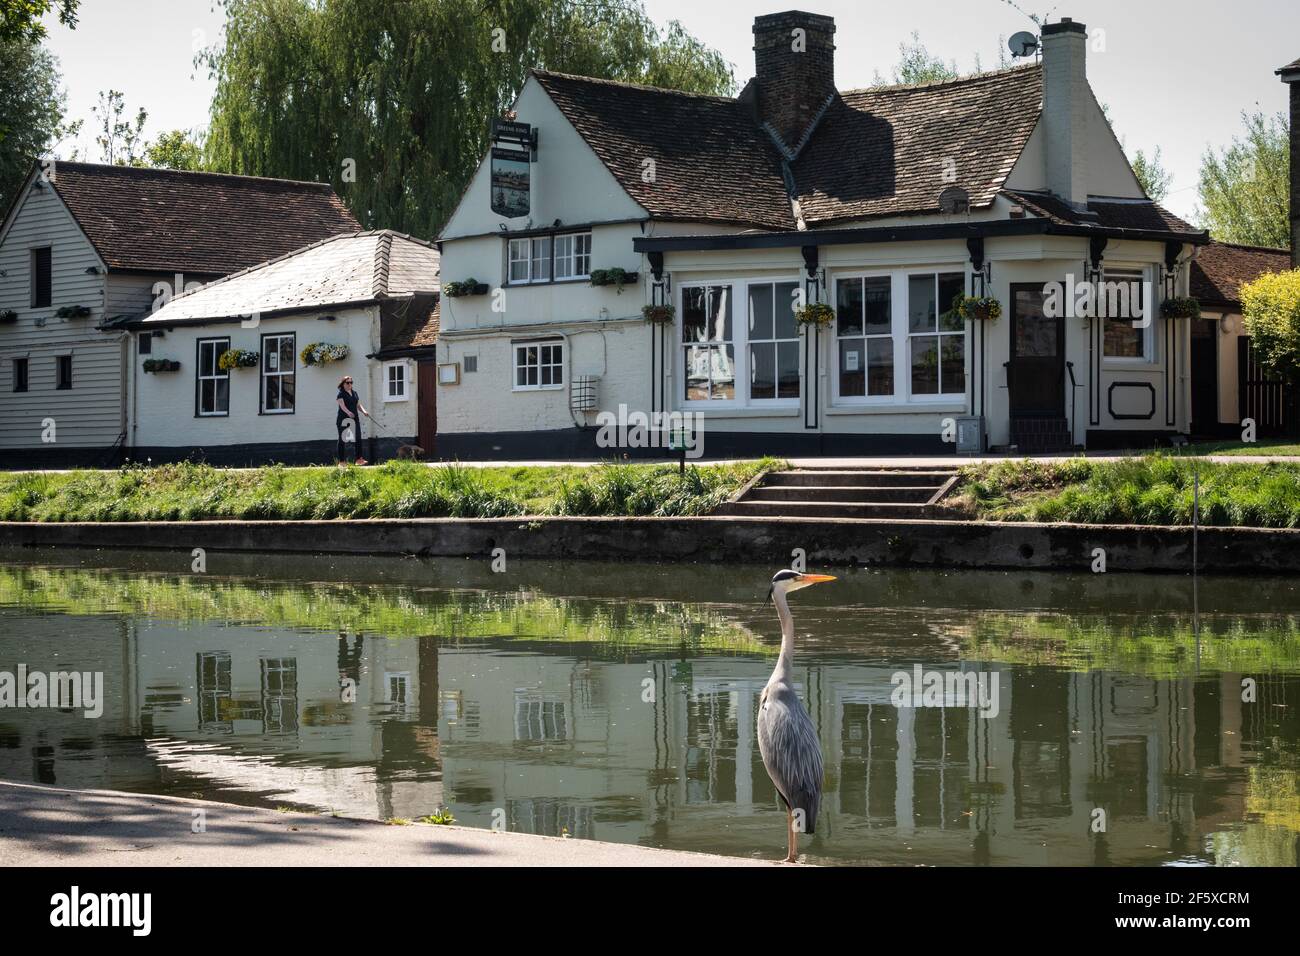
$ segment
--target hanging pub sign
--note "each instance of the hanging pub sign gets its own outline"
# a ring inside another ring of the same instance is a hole
[[[534,157],[536,142],[535,133],[529,124],[494,119],[492,126],[491,168],[491,208],[493,212],[508,218],[526,217],[530,210],[530,164]]]

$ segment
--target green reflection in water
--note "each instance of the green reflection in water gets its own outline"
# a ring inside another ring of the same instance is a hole
[[[773,652],[744,627],[702,606],[650,601],[612,602],[559,598],[530,591],[433,590],[332,583],[265,582],[200,576],[174,577],[141,573],[61,568],[0,566],[0,606],[76,615],[120,613],[188,623],[214,621],[238,624],[384,634],[390,636],[436,636],[449,639],[509,638],[514,640],[589,643],[614,647],[638,644],[748,654]]]
[[[1295,616],[1271,614],[1209,617],[1196,628],[1187,616],[1070,616],[1046,614],[1010,614],[989,612],[978,617],[962,639],[967,656],[975,660],[1026,665],[1046,665],[1072,670],[1102,669],[1157,678],[1174,678],[1199,672],[1278,673],[1300,671],[1300,623]]]

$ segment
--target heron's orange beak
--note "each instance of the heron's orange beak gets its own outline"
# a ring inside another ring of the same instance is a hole
[[[828,582],[837,580],[836,576],[820,574],[803,574],[800,580],[809,584]]]

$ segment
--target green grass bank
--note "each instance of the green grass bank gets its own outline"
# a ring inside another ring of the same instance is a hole
[[[963,468],[957,493],[946,505],[958,515],[976,520],[1054,522],[1085,524],[1188,525],[1193,522],[1194,486],[1199,482],[1199,523],[1208,526],[1233,526],[1282,529],[1300,527],[1300,463],[1278,462],[1218,463],[1161,455],[1150,455],[1125,460],[1099,461],[1084,458],[1040,461],[1023,460],[976,464]]]
[[[297,467],[276,466],[234,471],[191,462],[152,467],[133,465],[114,471],[0,474],[0,521],[35,522],[89,522],[235,520],[306,520],[445,517],[496,518],[520,515],[681,517],[708,513],[758,473],[782,464],[771,458],[756,462],[688,467],[682,475],[675,464],[611,464],[592,467],[473,467],[394,462],[371,468]]]

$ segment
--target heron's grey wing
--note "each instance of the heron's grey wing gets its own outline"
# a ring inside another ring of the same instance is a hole
[[[822,754],[814,725],[794,691],[784,686],[766,688],[761,700],[758,721],[759,749],[767,772],[788,807],[804,811],[804,833],[814,833],[819,808],[823,776]]]

